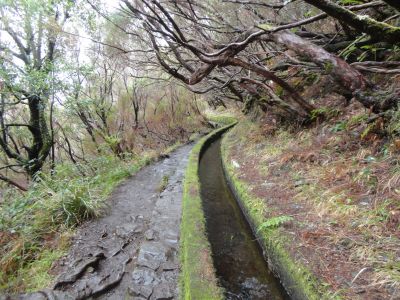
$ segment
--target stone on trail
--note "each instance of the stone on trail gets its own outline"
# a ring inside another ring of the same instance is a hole
[[[162,264],[162,270],[165,271],[170,271],[178,269],[179,267],[178,263],[174,262],[168,261]]]
[[[141,223],[130,223],[124,224],[116,229],[116,235],[122,238],[128,238],[134,234],[136,233],[140,233],[143,231],[144,227],[143,222],[139,222]]]
[[[132,273],[132,277],[134,284],[143,285],[149,285],[153,283],[156,279],[156,274],[154,271],[154,270],[146,268],[137,268],[139,269],[135,269]]]
[[[162,244],[158,242],[146,242],[142,244],[139,254],[137,264],[140,266],[144,266],[150,268],[154,270],[157,270],[161,264],[162,263],[166,261],[167,261],[167,253],[168,249]]]
[[[155,234],[154,230],[150,229],[148,230],[144,233],[145,238],[150,241],[155,239]]]
[[[170,286],[167,284],[163,283],[158,285],[154,288],[154,291],[151,297],[152,300],[168,300],[173,299],[174,295],[173,291],[172,291]]]
[[[137,285],[133,285],[133,286],[129,288],[129,294],[133,296],[141,296],[145,298],[145,299],[149,299],[153,292],[153,287],[151,286],[145,286]]]

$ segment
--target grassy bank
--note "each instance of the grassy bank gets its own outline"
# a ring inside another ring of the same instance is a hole
[[[285,248],[290,246],[285,231],[282,226],[292,221],[291,216],[282,215],[270,218],[266,217],[266,213],[270,208],[265,204],[264,200],[251,194],[252,186],[239,179],[239,174],[236,169],[237,161],[229,160],[230,147],[235,143],[236,136],[234,132],[224,137],[221,147],[221,153],[225,174],[230,185],[241,207],[252,227],[257,237],[262,241],[262,245],[268,255],[269,266],[280,278],[283,284],[287,290],[294,299],[305,299],[315,300],[332,298],[322,296],[328,293],[327,289],[312,274],[305,266],[295,260]]]
[[[258,234],[262,238],[269,253],[272,267],[280,273],[288,288],[297,290],[302,299],[329,299],[339,297],[345,299],[388,299],[399,295],[400,255],[398,248],[399,217],[398,186],[399,180],[398,153],[395,147],[395,141],[377,142],[365,138],[366,126],[362,121],[365,113],[361,110],[351,115],[340,115],[325,123],[306,129],[281,128],[272,132],[261,125],[247,121],[242,122],[226,135],[223,141],[222,152],[226,170]]]
[[[189,160],[185,175],[184,185],[182,218],[181,229],[181,254],[182,274],[180,280],[180,294],[182,299],[223,299],[223,290],[218,285],[212,260],[209,242],[206,234],[205,221],[200,194],[200,186],[198,174],[199,159],[204,148],[212,141],[233,125],[228,125],[212,132],[200,140],[192,150]]]
[[[30,188],[28,192],[19,195],[15,190],[9,190],[4,197],[4,201],[0,207],[0,289],[9,292],[31,291],[47,287],[52,281],[51,269],[53,262],[65,254],[69,247],[69,242],[75,227],[85,221],[100,215],[106,207],[106,200],[116,186],[122,181],[136,172],[158,156],[155,152],[148,155],[121,160],[113,156],[102,156],[89,160],[83,164],[66,164],[58,165],[53,176],[42,175]]]

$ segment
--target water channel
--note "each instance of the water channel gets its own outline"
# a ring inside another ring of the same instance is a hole
[[[231,300],[259,300],[263,299],[278,300],[286,300],[290,299],[278,280],[268,268],[260,247],[253,233],[233,195],[225,179],[222,166],[220,149],[221,138],[211,144],[205,151],[201,157],[199,170],[202,200],[206,218],[206,225],[216,270],[220,283],[224,287],[226,299]]]

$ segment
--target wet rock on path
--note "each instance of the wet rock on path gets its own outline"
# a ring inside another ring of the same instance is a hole
[[[185,145],[170,155],[170,157],[146,167],[118,187],[111,197],[110,202],[110,210],[107,215],[84,225],[79,229],[68,255],[59,262],[59,275],[52,289],[8,299],[175,299],[179,296],[177,284],[179,272],[178,252],[181,214],[182,186],[183,177],[191,145]],[[163,192],[158,192],[161,182],[166,175],[169,179],[167,185]]]

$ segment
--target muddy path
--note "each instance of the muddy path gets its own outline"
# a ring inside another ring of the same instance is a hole
[[[182,184],[185,168],[192,145],[185,145],[174,152],[167,158],[144,168],[116,189],[109,200],[109,211],[105,216],[85,224],[79,229],[75,237],[69,254],[58,262],[57,271],[58,275],[54,288],[27,296],[18,297],[21,299],[176,299],[178,292],[179,259],[178,254],[181,214]],[[168,176],[168,184],[162,192],[158,191],[164,176]]]

